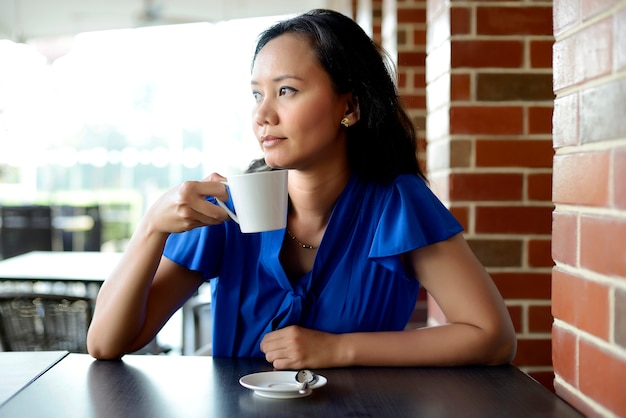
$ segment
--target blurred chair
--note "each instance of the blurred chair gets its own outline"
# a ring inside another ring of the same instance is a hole
[[[199,302],[192,307],[195,335],[194,342],[195,342],[193,355],[201,355],[212,356],[212,322],[211,302]]]
[[[0,294],[0,342],[4,351],[45,351],[66,350],[71,352],[86,353],[86,335],[92,316],[92,300],[87,298],[55,294]]]
[[[47,206],[31,205],[25,206],[0,206],[0,259],[11,257],[32,251],[50,251],[52,247],[52,212],[51,208]]]
[[[66,251],[100,251],[102,242],[102,223],[99,205],[81,206],[62,205],[53,207],[52,211],[53,217],[52,221],[54,244],[55,249]]]
[[[212,355],[212,334],[213,322],[210,297],[207,293],[200,293],[190,298],[183,306],[183,346],[182,355]]]

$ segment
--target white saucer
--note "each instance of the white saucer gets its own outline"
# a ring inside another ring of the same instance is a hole
[[[296,371],[270,371],[251,374],[242,377],[239,381],[241,385],[254,391],[257,395],[268,398],[286,399],[293,398],[299,398],[309,396],[312,392],[312,390],[323,386],[327,383],[327,379],[323,376],[319,375],[317,381],[308,388],[304,393],[300,393],[298,384],[295,379]]]

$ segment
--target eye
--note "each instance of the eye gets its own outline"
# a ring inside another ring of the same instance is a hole
[[[279,88],[279,96],[290,96],[296,93],[297,91],[297,90],[291,87],[284,86]]]
[[[254,101],[256,102],[260,101],[262,97],[261,93],[257,91],[253,91],[252,94]]]

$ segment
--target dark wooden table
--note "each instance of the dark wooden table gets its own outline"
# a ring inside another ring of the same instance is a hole
[[[81,417],[151,417],[310,417],[499,417],[581,417],[576,410],[513,366],[445,368],[351,368],[315,370],[328,379],[328,383],[303,399],[269,399],[260,397],[239,384],[239,378],[250,373],[272,370],[264,360],[181,356],[127,356],[121,361],[97,361],[85,354],[70,354],[0,407],[0,417]]]
[[[25,387],[35,380],[67,355],[68,351],[52,351],[48,352],[37,352],[33,353],[17,352],[4,352],[0,353],[0,406],[6,402]]]

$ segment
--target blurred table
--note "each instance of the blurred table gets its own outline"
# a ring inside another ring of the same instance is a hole
[[[80,282],[84,283],[103,282],[117,264],[121,258],[122,254],[113,252],[100,252],[88,251],[84,252],[66,251],[34,251],[0,261],[0,280],[19,280]]]
[[[51,286],[62,284],[66,287],[77,284],[82,285],[87,296],[95,296],[99,288],[115,267],[121,258],[122,253],[104,252],[44,251],[34,251],[0,261],[0,282],[8,282],[4,285],[13,286],[19,286],[18,282],[32,286],[36,284]],[[70,290],[68,294],[76,293]],[[33,289],[40,292],[42,289]]]
[[[434,368],[408,368],[362,367],[314,370],[328,379],[326,386],[315,389],[310,396],[296,399],[271,399],[260,397],[239,384],[239,379],[246,374],[273,370],[263,359],[240,359],[187,356],[126,356],[120,361],[98,361],[85,354],[70,354],[0,408],[0,417],[61,417],[65,418],[112,417],[186,417],[355,417],[505,417],[582,417],[574,408],[513,366]]]
[[[6,352],[0,353],[0,406],[6,402],[21,390],[35,380],[69,353],[66,351],[48,351],[46,352]]]

